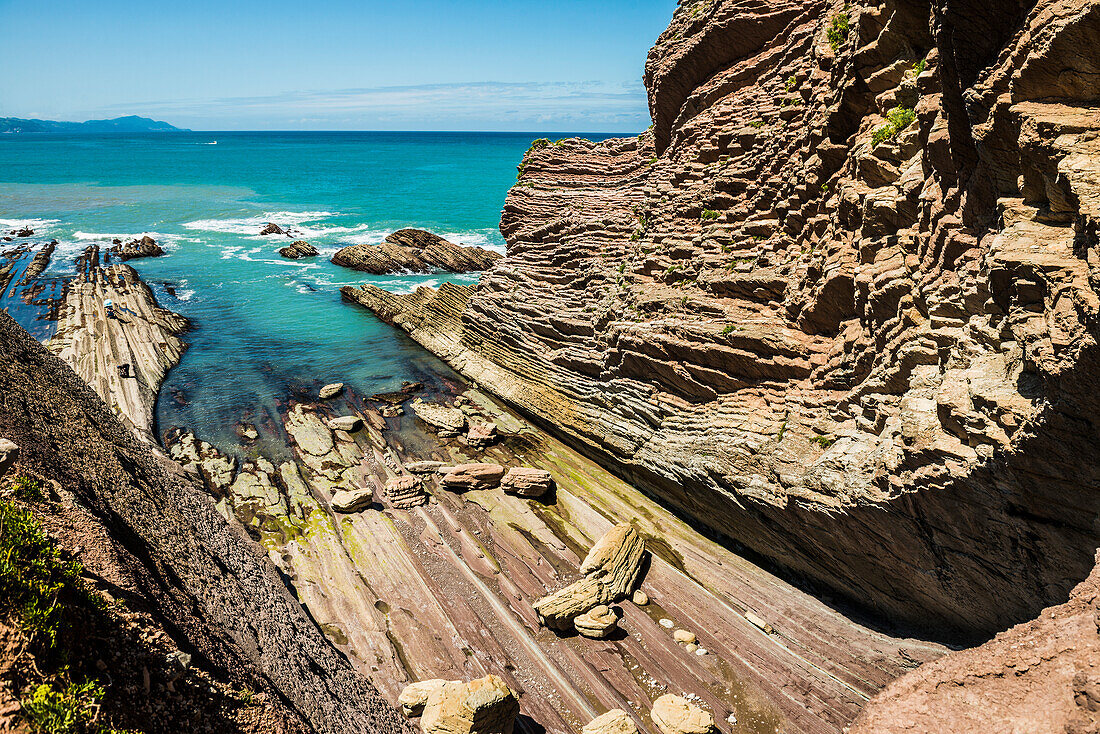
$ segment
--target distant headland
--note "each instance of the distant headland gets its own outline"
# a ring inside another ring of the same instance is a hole
[[[21,133],[48,133],[52,132],[75,133],[140,132],[188,132],[169,123],[132,115],[112,119],[92,120],[81,122],[68,122],[4,117],[0,119],[0,133],[16,134]]]

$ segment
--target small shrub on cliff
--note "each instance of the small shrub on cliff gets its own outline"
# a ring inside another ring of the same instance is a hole
[[[11,493],[13,497],[25,502],[37,502],[45,499],[45,494],[42,484],[39,480],[24,476],[18,476],[12,481],[11,488]]]
[[[835,443],[835,439],[827,436],[821,435],[819,436],[815,436],[810,439],[810,442],[819,445],[823,449],[827,449]]]
[[[760,119],[748,123],[750,128],[759,129],[765,125],[765,121],[761,119]]]
[[[887,111],[887,122],[875,129],[872,138],[872,147],[876,146],[885,141],[893,138],[902,130],[915,120],[916,116],[913,109],[899,106]]]
[[[847,10],[848,6],[846,5],[844,11],[833,16],[831,19],[828,31],[828,40],[831,47],[834,51],[838,50],[844,43],[848,37],[850,26],[850,21]]]
[[[715,220],[719,217],[719,213],[717,211],[708,209],[704,209],[700,215],[700,219],[705,220]]]
[[[540,138],[533,141],[528,150],[527,153],[529,153],[535,150],[540,150],[545,148],[551,145],[551,143],[548,139],[544,138]]]
[[[785,92],[792,92],[798,85],[796,76],[792,75],[786,80],[785,87]]]
[[[75,683],[67,682],[59,689],[46,684],[38,685],[28,698],[22,701],[23,713],[33,732],[56,734],[75,734],[85,732],[104,732],[108,731],[95,726],[100,701],[105,694],[103,687],[94,682]]]

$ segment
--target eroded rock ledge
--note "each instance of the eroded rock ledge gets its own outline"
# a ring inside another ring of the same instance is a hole
[[[335,264],[378,275],[402,272],[424,273],[440,270],[455,273],[477,272],[485,270],[501,257],[498,253],[480,247],[457,245],[427,231],[407,228],[392,233],[379,245],[360,244],[345,247],[334,254],[331,260]]]
[[[595,143],[573,139],[529,151],[500,222],[509,253],[472,288],[449,286],[398,297],[370,287],[343,290],[484,386],[569,436],[692,517],[815,583],[899,622],[920,625],[939,637],[988,635],[1062,601],[1092,568],[1100,497],[1098,366],[1096,270],[1100,192],[1100,84],[1100,5],[1053,0],[1018,9],[952,1],[842,5],[809,1],[757,4],[682,2],[645,66],[655,127],[650,135]]]

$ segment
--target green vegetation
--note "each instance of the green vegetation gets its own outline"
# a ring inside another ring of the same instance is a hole
[[[35,734],[82,734],[89,732],[108,734],[124,734],[115,730],[98,726],[96,722],[101,700],[105,694],[104,687],[91,681],[82,683],[67,682],[60,690],[45,684],[37,686],[31,694],[21,702],[23,714]]]
[[[783,438],[784,438],[787,427],[787,420],[785,419],[782,423],[780,427],[779,431],[777,435],[777,442],[782,442]]]
[[[548,139],[544,138],[540,138],[534,140],[526,152],[529,153],[535,150],[540,150],[545,148],[551,145],[551,143]]]
[[[822,435],[820,436],[815,436],[810,439],[810,442],[819,445],[823,449],[827,449],[835,442],[835,438]]]
[[[798,84],[796,76],[792,75],[786,80],[785,87],[785,92],[791,92],[797,88]]]
[[[701,220],[715,220],[719,217],[719,213],[717,211],[708,209],[704,209],[701,214],[700,217]]]
[[[833,51],[837,51],[840,47],[847,40],[850,28],[850,20],[848,14],[848,7],[846,4],[844,10],[831,18],[830,24],[828,30],[828,40]]]
[[[916,119],[915,113],[913,109],[899,106],[887,111],[887,122],[875,129],[872,138],[872,146],[876,146],[885,141],[893,138],[902,130]]]
[[[748,123],[750,127],[756,129],[760,129],[765,125],[765,121],[763,119],[759,119]]]
[[[920,75],[926,69],[927,61],[924,57],[914,65],[911,71],[913,76],[916,77]]]
[[[12,496],[19,500],[27,502],[38,502],[47,499],[42,484],[39,480],[24,476],[19,476],[14,479],[11,486]]]
[[[721,334],[723,335],[727,335],[736,330],[739,330],[741,327],[733,323],[729,323],[722,329]]]

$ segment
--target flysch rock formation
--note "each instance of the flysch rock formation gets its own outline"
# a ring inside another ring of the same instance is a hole
[[[425,273],[441,270],[456,273],[478,272],[488,269],[493,263],[501,258],[500,254],[480,247],[456,245],[432,233],[422,230],[407,228],[392,233],[379,245],[359,244],[345,247],[336,252],[330,260],[335,264],[378,275],[403,272]]]
[[[234,687],[248,687],[266,702],[268,731],[379,734],[412,732],[402,718],[321,634],[277,573],[250,540],[219,517],[207,492],[152,446],[142,440],[71,368],[33,339],[5,313],[0,313],[0,435],[20,446],[15,470],[43,478],[57,501],[53,508],[41,508],[44,522],[59,523],[57,535],[94,578],[172,637],[174,646],[191,654],[192,664]]]
[[[472,388],[459,397],[426,393],[426,403],[449,409],[459,401],[472,420],[489,420],[500,426],[501,440],[487,448],[471,447],[459,434],[443,440],[410,411],[379,422],[377,411],[390,402],[364,401],[349,388],[316,404],[291,402],[282,417],[292,459],[230,458],[187,433],[171,428],[165,440],[173,457],[205,482],[220,511],[259,540],[315,620],[361,672],[396,706],[410,683],[438,680],[467,681],[498,674],[520,698],[519,732],[577,733],[602,710],[620,708],[634,712],[642,731],[654,732],[647,711],[663,694],[689,692],[728,729],[731,714],[741,724],[735,731],[840,733],[873,694],[903,672],[943,654],[942,646],[889,635],[864,627],[706,538],[650,498]],[[546,628],[535,611],[538,600],[579,580],[585,571],[609,584],[640,585],[645,607],[623,600],[614,611],[618,629],[602,640]],[[441,479],[463,464],[548,470],[556,490],[549,496],[522,498],[499,486],[446,490]],[[650,557],[635,578],[610,550],[633,533],[607,532],[623,522],[643,538]],[[359,487],[373,490],[374,502],[352,513],[333,511],[335,493]],[[661,621],[695,631],[708,656],[689,651]],[[332,414],[362,416],[364,428],[352,434],[329,428]],[[398,486],[429,494],[406,506]]]
[[[159,307],[153,293],[130,266],[119,264],[100,268],[98,262],[98,252],[93,248],[83,259],[81,273],[66,284],[57,319],[57,330],[47,346],[72,368],[144,440],[156,443],[153,428],[157,392],[168,370],[177,364],[186,346],[181,336],[190,326],[184,317]]]
[[[343,289],[344,297],[374,310],[481,385],[539,419],[685,514],[830,594],[838,595],[896,624],[915,625],[942,639],[979,640],[1063,601],[1094,565],[1100,492],[1096,269],[1100,210],[1100,4],[1076,0],[989,4],[958,0],[863,2],[684,0],[649,55],[644,72],[654,128],[640,137],[592,143],[574,138],[531,148],[505,204],[501,225],[509,253],[473,286],[448,285],[397,296],[370,286]]]

